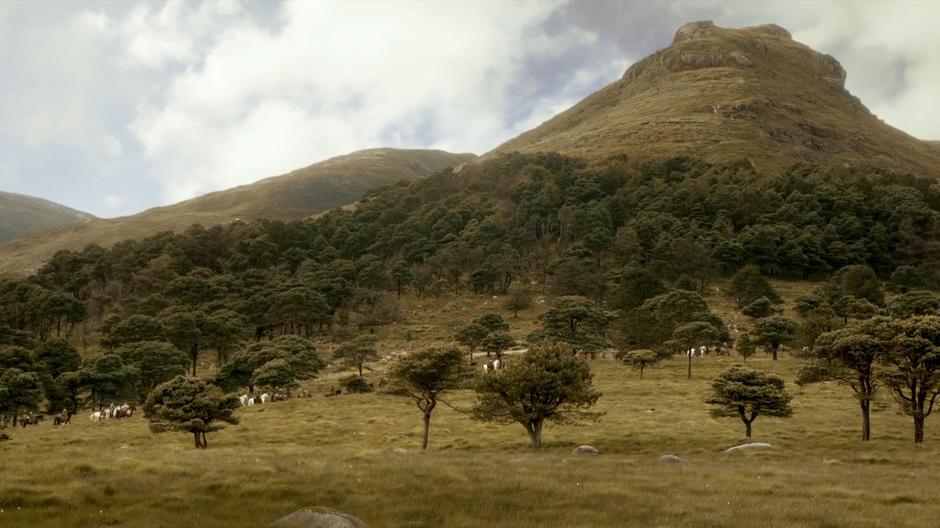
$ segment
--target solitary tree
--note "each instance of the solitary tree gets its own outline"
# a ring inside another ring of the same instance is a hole
[[[520,288],[515,288],[510,291],[503,306],[508,310],[512,311],[514,318],[518,317],[518,312],[529,308],[532,304],[532,297],[530,293]]]
[[[516,344],[516,343],[512,336],[505,332],[489,334],[481,343],[488,356],[491,354],[495,355],[496,359],[501,361],[503,353],[508,349]]]
[[[544,328],[530,335],[529,340],[533,342],[545,341],[554,342],[563,342],[576,349],[583,349],[592,352],[610,345],[605,336],[606,329],[613,317],[611,313],[600,309],[585,297],[575,296],[565,296],[557,299],[553,307],[538,317]]]
[[[711,324],[704,322],[692,322],[680,326],[675,329],[671,340],[667,342],[667,346],[671,346],[678,351],[687,355],[687,376],[690,380],[692,376],[692,365],[693,347],[702,346],[711,346],[718,342],[720,335],[719,331]]]
[[[749,334],[745,333],[738,340],[735,347],[738,353],[743,359],[746,362],[749,357],[753,356],[756,352],[756,346]]]
[[[290,363],[285,359],[275,359],[264,364],[254,372],[253,379],[253,384],[262,387],[268,387],[274,389],[284,389],[289,398],[291,389],[297,387],[296,375]]]
[[[558,423],[575,423],[585,419],[596,419],[598,414],[586,411],[596,403],[601,394],[592,388],[592,374],[587,363],[571,354],[565,345],[555,344],[537,344],[506,368],[481,378],[476,388],[478,401],[473,411],[474,418],[485,421],[507,424],[515,422],[521,424],[529,435],[533,449],[540,449],[542,445],[542,430],[546,420]]]
[[[744,315],[756,319],[767,317],[777,314],[779,311],[771,300],[766,297],[760,297],[746,306],[741,310]]]
[[[824,381],[835,381],[851,388],[859,402],[862,416],[862,441],[869,441],[871,436],[870,413],[871,404],[877,387],[876,364],[884,358],[888,350],[888,343],[879,337],[878,326],[891,325],[886,319],[880,319],[876,321],[869,321],[836,331],[823,334],[817,339],[809,352],[812,360],[800,370],[796,383],[803,384]]]
[[[886,361],[891,367],[882,377],[885,383],[895,394],[904,407],[905,412],[913,417],[914,425],[914,443],[923,443],[925,420],[931,413],[940,392],[940,316],[922,316],[898,322],[897,334],[887,355]]]
[[[423,430],[422,449],[427,449],[431,417],[441,395],[445,391],[457,388],[467,373],[462,360],[462,353],[456,349],[441,349],[429,348],[401,358],[391,370],[391,376],[398,381],[404,391],[415,400],[416,405],[423,414]]]
[[[188,432],[193,434],[196,448],[207,448],[206,433],[221,429],[221,422],[237,425],[238,419],[233,414],[240,404],[236,396],[223,393],[221,389],[201,379],[184,376],[178,376],[156,387],[147,398],[143,406],[144,413],[150,422],[150,429],[155,433],[170,431]]]
[[[506,331],[509,329],[509,325],[499,314],[491,312],[483,315],[475,320],[474,323],[478,324],[486,328],[490,332],[495,332]]]
[[[469,349],[470,362],[472,363],[473,359],[473,354],[480,345],[489,332],[487,328],[477,323],[471,323],[459,329],[455,337],[458,342]]]
[[[376,340],[374,336],[368,335],[363,335],[345,343],[339,347],[334,352],[334,359],[342,361],[346,366],[357,368],[360,379],[363,377],[363,366],[366,361],[380,359],[376,350]]]
[[[654,350],[641,349],[639,350],[634,350],[623,353],[620,358],[623,362],[634,369],[639,371],[640,379],[643,379],[644,369],[658,363],[660,358]]]
[[[715,417],[740,417],[746,428],[746,437],[750,440],[752,424],[760,415],[786,417],[793,413],[789,405],[791,397],[785,390],[785,383],[781,378],[752,369],[739,366],[735,366],[719,374],[713,381],[711,395],[705,402],[715,407],[709,412]]]
[[[777,361],[779,347],[784,344],[790,343],[796,335],[797,325],[791,320],[782,316],[771,316],[756,321],[751,332],[751,338],[755,343],[769,348],[772,353],[773,360]]]

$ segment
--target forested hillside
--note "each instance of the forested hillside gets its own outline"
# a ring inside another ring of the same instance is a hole
[[[179,234],[166,233],[138,241],[124,241],[107,250],[92,245],[79,252],[60,252],[33,277],[0,283],[8,341],[80,335],[86,346],[93,348],[114,322],[137,314],[158,317],[183,312],[239,319],[256,338],[294,332],[309,336],[351,320],[365,326],[381,322],[383,300],[406,292],[429,297],[444,292],[505,293],[517,285],[531,286],[555,295],[577,295],[605,303],[611,309],[631,309],[670,287],[702,291],[714,278],[727,277],[751,263],[767,276],[825,280],[842,267],[860,263],[887,280],[900,267],[925,281],[936,281],[940,264],[940,187],[934,182],[880,171],[797,166],[780,176],[761,174],[748,167],[716,166],[683,158],[637,168],[615,158],[601,168],[559,155],[507,155],[454,173],[445,170],[424,181],[398,184],[370,193],[354,211],[335,210],[320,218],[288,223],[272,221],[240,222],[206,229],[197,225]],[[639,276],[650,285],[641,292],[632,287]]]

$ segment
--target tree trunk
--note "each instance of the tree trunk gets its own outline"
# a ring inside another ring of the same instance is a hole
[[[745,420],[746,430],[746,438],[751,439],[752,435],[752,422],[750,421]]]
[[[202,447],[203,449],[207,448],[207,440],[206,433],[204,432],[201,433]]]
[[[203,447],[202,446],[199,432],[194,432],[194,438],[195,448],[199,449]]]
[[[198,360],[198,351],[199,353],[198,345],[194,344],[191,348],[190,353],[192,361],[192,376],[195,377],[196,375],[196,371]]]
[[[776,346],[772,347],[772,357],[774,361],[777,361],[778,359],[778,350],[779,346]]]
[[[687,351],[688,358],[687,373],[687,378],[691,380],[692,374],[692,358],[693,354],[691,352]]]
[[[361,363],[357,365],[358,369],[359,377],[362,378],[363,378],[363,367],[362,363]]]
[[[638,370],[640,370],[640,378],[642,381],[644,373],[644,368],[642,367]]]
[[[914,443],[923,443],[924,437],[924,424],[925,416],[921,413],[914,413],[913,417],[914,421]]]
[[[542,431],[543,421],[538,421],[533,423],[527,428],[530,438],[531,442],[531,446],[533,450],[540,450],[542,447]]]
[[[423,418],[423,429],[422,446],[422,450],[426,450],[428,446],[429,438],[429,434],[431,415],[430,411],[425,411]]]
[[[871,401],[868,399],[862,399],[860,402],[862,417],[862,441],[869,441],[871,436],[870,431],[870,407]]]

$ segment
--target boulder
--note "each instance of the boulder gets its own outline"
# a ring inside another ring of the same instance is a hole
[[[588,445],[583,445],[576,447],[572,452],[577,455],[599,455],[600,451],[592,446]]]
[[[347,514],[321,507],[312,507],[299,510],[277,520],[270,525],[270,528],[369,528],[362,520]]]
[[[754,442],[756,443],[748,443],[728,448],[723,451],[724,453],[728,453],[745,450],[755,449],[759,449],[772,448],[773,446],[768,443]]]
[[[659,458],[659,463],[667,465],[677,465],[686,464],[687,460],[678,456],[667,454]]]

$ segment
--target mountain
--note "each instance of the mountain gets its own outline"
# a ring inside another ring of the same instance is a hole
[[[35,231],[70,223],[92,219],[92,215],[43,199],[14,193],[0,192],[0,243],[16,239]]]
[[[261,180],[252,184],[212,193],[172,205],[154,208],[135,215],[111,219],[87,218],[79,222],[44,230],[0,246],[0,272],[19,274],[33,271],[57,251],[65,249],[78,250],[92,243],[107,247],[124,239],[137,239],[168,230],[178,231],[197,222],[207,227],[237,220],[266,219],[287,221],[304,218],[329,209],[354,202],[370,189],[397,181],[418,179],[442,168],[459,165],[474,158],[473,154],[455,154],[437,150],[369,149],[329,159],[286,174]]]
[[[485,157],[508,152],[555,152],[595,159],[624,154],[637,160],[689,156],[720,163],[748,161],[761,170],[776,170],[801,161],[837,166],[867,164],[919,174],[940,174],[940,155],[927,144],[883,122],[845,89],[846,72],[837,60],[793,40],[786,30],[773,24],[741,29],[725,29],[705,20],[680,26],[671,45],[632,65],[621,78],[543,124],[497,147]]]

